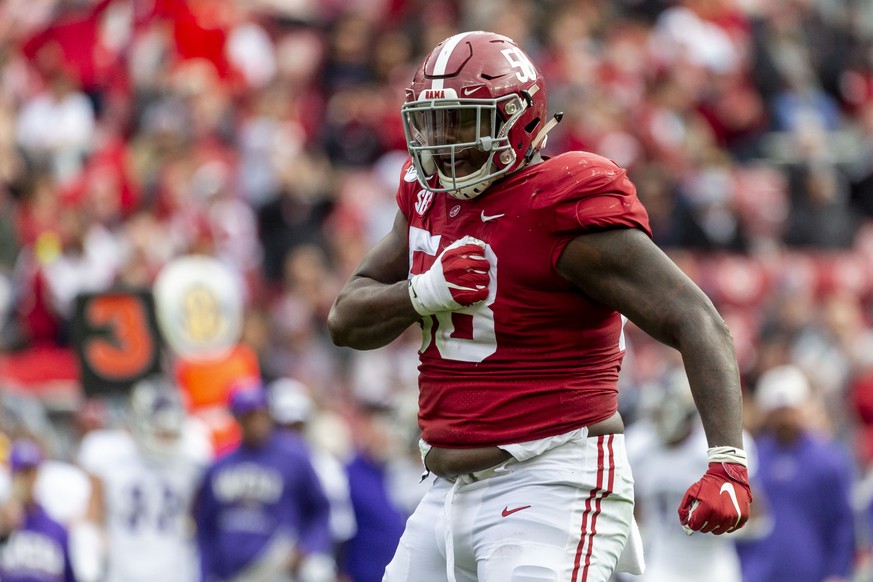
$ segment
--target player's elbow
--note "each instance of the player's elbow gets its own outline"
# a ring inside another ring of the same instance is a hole
[[[369,335],[366,326],[362,325],[360,318],[355,315],[355,311],[343,305],[342,300],[338,299],[329,312],[327,320],[327,326],[332,341],[336,346],[357,349],[370,349],[374,346],[369,345]]]
[[[348,318],[344,316],[342,309],[335,303],[332,307],[328,315],[327,324],[330,336],[333,343],[338,346],[351,347],[352,341],[352,327],[348,321]]]
[[[382,347],[388,343],[387,341],[382,341],[378,335],[367,327],[358,325],[346,319],[341,314],[334,314],[333,310],[328,317],[328,328],[332,342],[337,346],[350,348],[358,350],[370,350]]]
[[[725,350],[733,351],[734,347],[732,334],[728,325],[711,303],[707,303],[698,307],[682,321],[678,344],[694,345],[704,341]]]

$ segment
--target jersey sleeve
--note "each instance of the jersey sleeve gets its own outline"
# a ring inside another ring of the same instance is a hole
[[[395,195],[396,202],[399,209],[409,221],[414,204],[414,193],[418,187],[415,171],[411,159],[408,159],[401,169],[401,174],[397,191]]]
[[[549,204],[553,230],[558,240],[551,258],[553,266],[557,264],[559,257],[571,240],[583,234],[622,228],[637,228],[652,236],[647,213],[637,196],[635,186],[628,177],[625,170],[606,158],[585,152],[572,152],[564,155],[565,159],[558,166],[563,173],[552,177],[550,181],[552,185],[551,195],[543,198],[540,202]]]
[[[112,429],[100,429],[86,433],[81,441],[76,458],[76,464],[90,474],[103,478],[115,468],[119,459],[124,457],[137,448],[131,436],[124,431]]]
[[[195,494],[191,511],[192,517],[195,524],[195,541],[197,546],[200,563],[201,575],[201,582],[211,582],[215,580],[216,549],[218,505],[212,493],[212,469],[208,469]]]
[[[647,212],[638,198],[635,187],[627,175],[626,170],[606,158],[583,152],[572,152],[563,166],[567,172],[562,182],[556,179],[554,183],[560,185],[555,189],[554,212],[556,231],[561,234],[575,235],[618,228],[639,228],[651,236]]]
[[[316,474],[308,453],[300,451],[293,455],[287,455],[286,458],[293,467],[291,486],[286,488],[286,493],[301,509],[299,528],[299,545],[306,553],[321,554],[328,553],[331,545],[330,524],[330,505]]]

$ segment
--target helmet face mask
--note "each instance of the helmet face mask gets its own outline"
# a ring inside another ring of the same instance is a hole
[[[534,140],[545,125],[546,109],[546,93],[541,74],[522,51],[508,37],[486,32],[457,34],[437,46],[420,66],[407,93],[402,115],[408,147],[421,187],[434,192],[446,192],[457,198],[468,199],[479,195],[498,178],[516,171],[529,161],[542,142]]]
[[[516,156],[506,134],[524,110],[517,95],[510,95],[496,100],[431,100],[408,103],[402,108],[409,147],[418,175],[426,180],[437,173],[441,187],[425,186],[433,191],[457,193],[459,198],[471,198],[485,189],[500,176],[508,172]],[[508,101],[514,102],[509,108],[518,112],[504,122],[501,108]],[[496,161],[501,162],[502,168],[497,167]]]
[[[133,387],[130,398],[129,411],[130,428],[134,438],[144,454],[157,461],[168,459],[176,453],[180,445],[186,414],[180,395],[175,387],[160,380],[148,379],[139,382]]]
[[[664,445],[674,446],[684,441],[699,423],[699,417],[688,380],[683,369],[675,369],[668,373],[660,386],[653,387],[652,402],[648,403],[649,413],[657,436]]]

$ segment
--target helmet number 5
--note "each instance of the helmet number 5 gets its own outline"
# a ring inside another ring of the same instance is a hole
[[[497,258],[490,246],[486,243],[484,253],[490,264],[490,277],[488,297],[480,303],[451,312],[441,312],[423,319],[421,353],[425,351],[433,339],[442,359],[470,362],[480,362],[497,351],[497,347],[493,312],[489,307],[495,301],[497,281]],[[438,255],[441,237],[416,227],[409,227],[409,246],[411,271],[410,275],[417,274],[416,263],[413,259],[415,252],[421,252],[434,257]],[[470,320],[469,337],[461,337],[457,324],[464,316]]]
[[[501,52],[513,68],[519,69],[516,73],[517,80],[523,83],[528,81],[532,81],[536,79],[536,69],[525,54],[521,50],[516,47],[513,47],[502,50]]]

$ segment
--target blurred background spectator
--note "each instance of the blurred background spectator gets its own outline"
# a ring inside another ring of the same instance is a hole
[[[772,521],[772,530],[760,538],[739,543],[744,579],[749,582],[813,582],[849,580],[855,556],[855,522],[851,502],[852,467],[843,447],[820,430],[810,416],[816,404],[804,372],[790,364],[773,367],[763,373],[756,387],[756,403],[762,415],[762,427],[756,442],[760,460],[760,503],[764,504]]]
[[[268,393],[259,382],[251,382],[234,388],[230,394],[229,407],[242,428],[239,446],[214,462],[207,470],[193,508],[201,567],[201,581],[236,580],[243,581],[272,580],[279,582],[330,582],[335,579],[335,564],[331,551],[330,507],[311,462],[310,452],[297,438],[277,428],[269,410]]]
[[[36,485],[43,456],[40,447],[34,440],[18,439],[12,445],[10,454],[11,496],[3,510],[3,523],[4,537],[8,537],[0,554],[0,568],[4,580],[16,581],[39,580],[58,582],[77,582],[70,555],[69,534],[65,527],[50,517],[37,498]]]
[[[177,258],[198,253],[218,259],[242,284],[240,343],[213,362],[165,354],[159,363],[183,391],[190,414],[210,429],[218,455],[235,447],[240,435],[224,404],[232,382],[258,373],[267,384],[282,378],[303,383],[314,406],[302,438],[335,469],[363,446],[358,428],[375,402],[402,425],[386,482],[403,514],[414,501],[415,376],[404,354],[418,348],[415,329],[384,350],[354,353],[331,345],[324,320],[339,283],[394,219],[393,185],[406,154],[398,107],[421,52],[460,30],[483,28],[510,35],[544,66],[552,111],[565,113],[543,153],[581,147],[605,155],[628,169],[650,214],[655,239],[710,296],[733,331],[747,399],[749,432],[761,429],[755,392],[759,376],[775,366],[791,364],[805,373],[819,412],[806,422],[843,445],[850,454],[856,525],[855,569],[864,571],[873,545],[868,516],[873,479],[873,108],[873,7],[864,0],[545,0],[293,0],[6,0],[0,6],[0,459],[8,459],[11,440],[37,436],[49,461],[72,461],[84,433],[122,425],[118,403],[83,387],[76,328],[78,294],[150,288],[163,267]],[[622,379],[622,406],[628,425],[643,414],[639,404],[673,364],[669,350],[631,327]],[[193,301],[201,332],[212,319],[214,305]],[[355,535],[348,522],[335,540]],[[67,472],[71,483],[81,483],[81,474]]]
[[[355,433],[355,450],[346,467],[350,489],[350,495],[358,526],[355,535],[346,542],[343,549],[343,560],[341,569],[351,580],[362,582],[379,582],[382,578],[386,563],[390,562],[404,529],[408,515],[393,494],[390,472],[390,466],[394,460],[401,457],[406,442],[398,431],[390,408],[373,403],[363,403],[354,423]],[[410,475],[409,487],[414,487],[414,476]]]
[[[639,580],[643,582],[696,582],[704,579],[713,582],[742,582],[740,560],[733,542],[737,534],[715,536],[687,535],[683,529],[674,527],[677,510],[687,487],[684,483],[706,468],[706,437],[695,407],[689,383],[680,364],[648,391],[641,405],[642,416],[626,432],[628,459],[634,469],[635,513],[645,544],[646,570],[640,577],[624,575],[623,580]],[[755,482],[756,458],[749,435],[744,435],[750,464],[750,478]],[[741,532],[747,534],[754,529],[761,518],[755,514]]]
[[[341,559],[344,544],[357,534],[357,522],[350,492],[349,478],[345,469],[345,464],[351,454],[351,431],[346,425],[330,422],[330,415],[317,406],[309,388],[301,382],[290,378],[279,378],[269,385],[270,412],[277,426],[300,439],[309,452],[312,465],[323,491],[329,502],[329,520],[332,543],[331,556],[336,564]],[[329,426],[328,442],[318,436],[318,426]]]
[[[79,579],[84,582],[122,582],[157,578],[177,582],[187,582],[198,579],[195,548],[189,525],[189,509],[203,472],[211,458],[211,448],[196,427],[186,421],[186,415],[178,389],[159,376],[135,383],[125,408],[125,429],[92,429],[82,438],[77,457],[78,464],[87,471],[92,486],[87,509],[74,524],[75,557]]]

